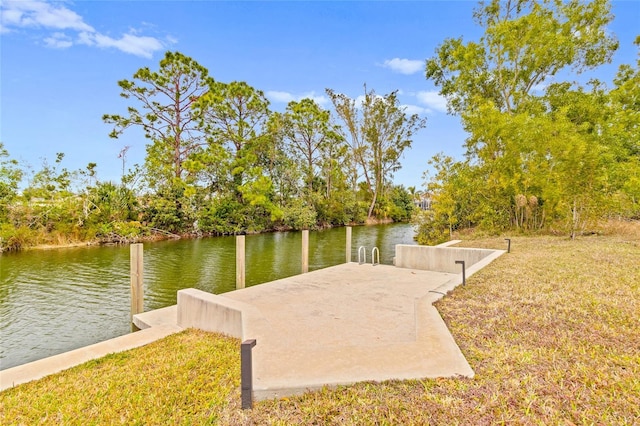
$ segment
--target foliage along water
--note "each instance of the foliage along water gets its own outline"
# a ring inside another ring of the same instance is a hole
[[[5,369],[125,334],[130,331],[129,246],[104,246],[39,250],[0,255],[0,369]],[[175,304],[177,290],[191,287],[218,294],[235,290],[235,237],[216,237],[201,239],[165,241],[144,244],[145,311]],[[301,233],[297,231],[246,236],[246,285],[250,286],[301,273]],[[396,244],[413,244],[414,228],[408,224],[353,227],[352,238],[352,260],[357,261],[357,247],[367,246],[367,260],[371,262],[371,248],[379,247],[381,263],[391,264]],[[314,270],[342,263],[345,259],[345,228],[309,232],[309,269]]]

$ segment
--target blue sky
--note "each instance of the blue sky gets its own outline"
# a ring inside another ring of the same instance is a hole
[[[71,170],[83,168],[90,162],[98,163],[98,179],[119,181],[123,162],[117,156],[124,146],[130,146],[126,159],[127,167],[144,161],[146,140],[138,130],[129,130],[117,140],[108,138],[111,127],[100,120],[103,114],[124,113],[130,102],[119,96],[118,80],[129,79],[141,67],[156,69],[166,50],[180,51],[204,65],[217,81],[241,80],[266,93],[273,110],[282,111],[289,100],[312,97],[326,108],[330,107],[324,88],[330,88],[354,98],[362,94],[364,84],[381,95],[399,89],[401,103],[411,112],[428,118],[427,127],[416,135],[411,149],[405,153],[402,170],[396,173],[395,183],[421,186],[429,158],[440,151],[461,159],[465,135],[458,118],[446,114],[444,103],[433,84],[424,78],[424,62],[445,38],[462,36],[467,40],[478,39],[483,31],[471,21],[476,1],[367,2],[363,1],[321,2],[130,1],[1,1],[0,54],[0,139],[12,157],[39,170],[44,158],[52,163],[57,152],[65,152],[64,166]],[[613,1],[612,10],[616,17],[610,28],[621,43],[612,63],[580,78],[596,77],[610,84],[620,63],[636,64],[636,49],[632,42],[640,32],[640,1]]]

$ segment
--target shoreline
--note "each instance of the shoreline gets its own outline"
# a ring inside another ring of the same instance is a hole
[[[24,247],[16,251],[7,251],[7,253],[17,253],[25,251],[40,250],[49,250],[81,247],[98,246],[121,245],[129,245],[135,243],[140,243],[158,241],[162,241],[172,239],[191,239],[215,237],[229,235],[189,234],[170,234],[176,236],[164,235],[159,235],[145,236],[133,239],[130,241],[114,242],[94,240],[56,244],[48,243]],[[396,223],[391,219],[383,219],[369,218],[363,223],[356,224],[352,223],[343,225],[319,226],[316,230],[328,229],[349,226],[367,226],[384,225]],[[259,232],[247,232],[244,234],[251,235],[283,232],[302,231],[291,229],[273,229]]]

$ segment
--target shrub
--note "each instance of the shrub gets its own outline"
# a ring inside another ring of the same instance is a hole
[[[7,251],[18,251],[26,247],[34,244],[35,235],[33,230],[25,226],[21,226],[16,228],[9,224],[2,224],[0,227],[0,252]]]
[[[309,206],[300,198],[295,198],[283,210],[283,224],[286,226],[297,230],[310,228],[316,226],[317,215],[315,209]]]

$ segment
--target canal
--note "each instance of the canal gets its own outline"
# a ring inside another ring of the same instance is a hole
[[[103,246],[36,250],[0,255],[0,369],[5,369],[125,334],[130,332],[129,246]],[[144,310],[148,311],[175,304],[177,290],[191,287],[217,294],[235,290],[235,237],[216,237],[210,238],[163,241],[144,244]],[[301,273],[301,233],[296,231],[246,236],[246,285],[250,286]],[[414,229],[409,223],[354,227],[352,233],[352,260],[357,261],[358,246],[366,246],[369,263],[372,247],[379,247],[381,263],[391,264],[396,244],[413,244]],[[345,262],[345,228],[335,228],[321,231],[311,231],[309,238],[309,270],[316,270]]]

